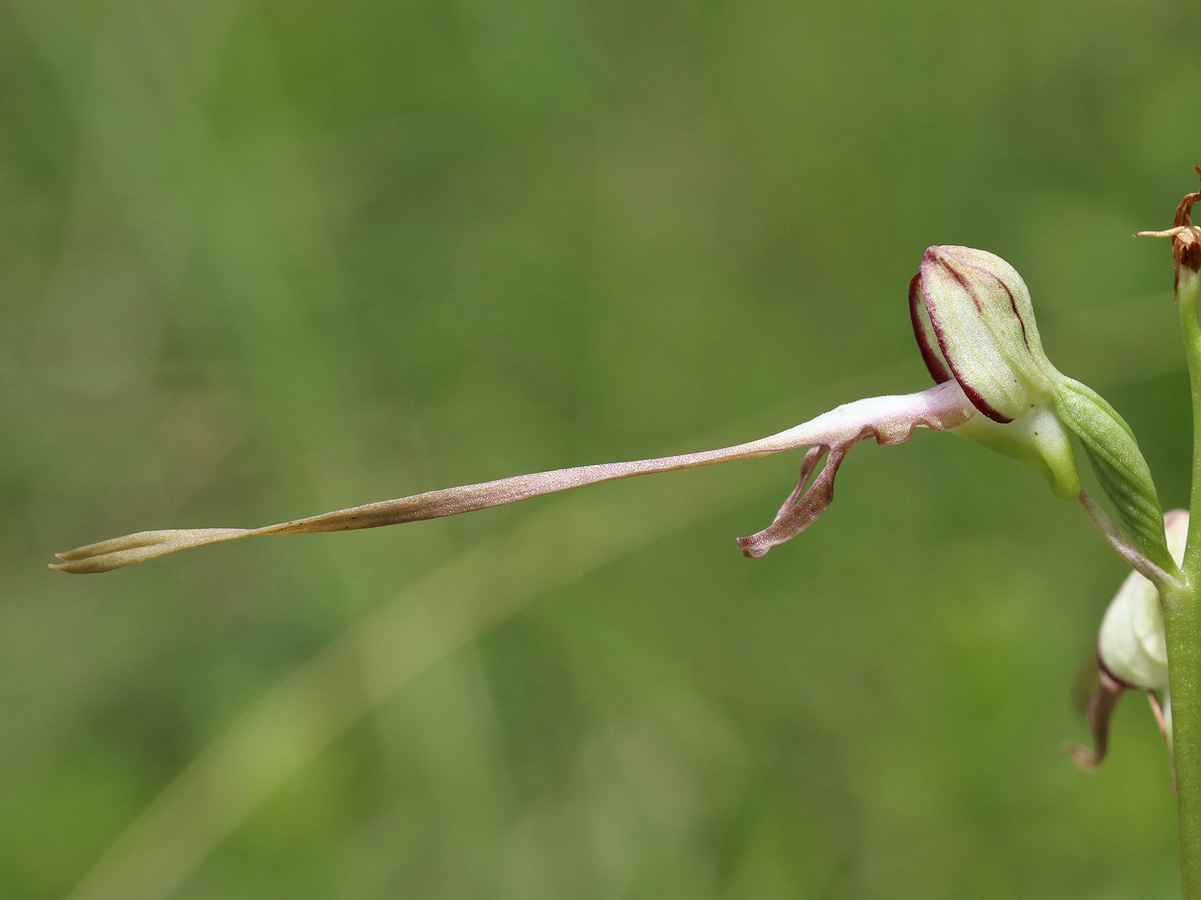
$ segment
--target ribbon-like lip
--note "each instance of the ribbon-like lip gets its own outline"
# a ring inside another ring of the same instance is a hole
[[[781,433],[730,447],[668,457],[574,467],[505,478],[490,482],[448,488],[251,529],[235,528],[182,529],[136,533],[58,554],[61,562],[51,567],[73,574],[104,572],[192,547],[255,536],[356,530],[448,516],[513,503],[546,494],[632,476],[672,471],[762,456],[808,447],[797,488],[788,498],[769,527],[739,541],[745,555],[755,558],[802,532],[821,515],[833,500],[833,482],[841,461],[855,444],[870,436],[882,445],[905,442],[917,426],[939,431],[957,427],[973,417],[976,410],[955,381],[949,381],[915,394],[867,398],[846,404]],[[818,464],[824,453],[825,461],[818,472]]]

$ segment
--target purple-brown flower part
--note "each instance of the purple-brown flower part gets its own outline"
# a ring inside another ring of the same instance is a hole
[[[1092,732],[1094,745],[1092,749],[1074,742],[1065,743],[1065,749],[1079,767],[1087,771],[1094,771],[1105,758],[1108,749],[1110,720],[1118,702],[1128,686],[1116,679],[1102,667],[1098,671],[1099,683],[1087,700],[1086,715]]]
[[[761,557],[773,547],[789,540],[807,529],[832,503],[835,476],[845,456],[862,439],[873,436],[879,444],[896,444],[908,440],[915,427],[923,426],[936,430],[946,430],[962,424],[972,417],[974,409],[956,382],[948,381],[924,392],[900,397],[873,398],[838,408],[825,416],[840,416],[848,422],[838,437],[809,452],[804,461],[797,487],[787,499],[769,527],[753,535],[738,539],[744,555],[753,558]],[[819,474],[809,483],[823,448],[827,457]]]

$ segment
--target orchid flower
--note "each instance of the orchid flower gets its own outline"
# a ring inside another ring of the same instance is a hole
[[[1094,749],[1068,743],[1066,749],[1081,768],[1092,770],[1099,766],[1107,752],[1110,719],[1118,701],[1127,690],[1145,691],[1171,758],[1172,736],[1167,643],[1160,595],[1155,585],[1138,572],[1130,572],[1105,612],[1098,636],[1096,656],[1099,682],[1088,701],[1087,714],[1093,735]],[[1167,541],[1171,553],[1178,562],[1183,561],[1190,515],[1187,510],[1172,510],[1165,515]]]
[[[909,289],[910,313],[917,341],[935,386],[917,393],[861,399],[771,436],[725,448],[645,460],[582,466],[433,491],[256,528],[205,528],[140,532],[59,554],[58,570],[80,574],[107,571],[187,548],[246,537],[351,530],[436,518],[507,504],[558,491],[632,476],[703,466],[806,448],[798,483],[767,528],[738,540],[746,557],[759,557],[808,528],[832,503],[835,477],[846,454],[865,437],[886,445],[905,442],[917,427],[954,432],[1041,470],[1061,499],[1080,499],[1106,538],[1138,569],[1159,580],[1179,575],[1164,543],[1162,515],[1149,472],[1127,425],[1101,397],[1053,368],[1042,349],[1027,286],[1014,268],[995,254],[964,247],[938,245],[927,250]],[[1078,436],[1118,514],[1118,527],[1081,491],[1071,434]]]

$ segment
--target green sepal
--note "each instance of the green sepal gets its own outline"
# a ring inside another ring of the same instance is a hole
[[[1055,370],[1046,357],[1039,336],[1028,289],[1019,273],[1005,260],[989,252],[961,246],[930,246],[923,257],[917,290],[924,305],[924,314],[913,323],[929,367],[931,361],[927,347],[931,331],[951,372],[977,408],[992,420],[1005,424],[1024,416],[1032,407],[1046,403],[1054,389]],[[915,311],[914,286],[911,286],[911,311]]]
[[[1169,573],[1177,568],[1167,547],[1163,514],[1150,471],[1129,426],[1104,398],[1082,383],[1061,375],[1057,381],[1053,404],[1059,419],[1080,438],[1099,482],[1115,508],[1122,532],[1151,561]]]

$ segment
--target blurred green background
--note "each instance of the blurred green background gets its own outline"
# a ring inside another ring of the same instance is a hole
[[[1095,776],[1076,771],[1060,747],[1088,736],[1073,704],[1074,685],[1123,568],[1074,505],[1055,500],[1038,475],[961,440],[924,432],[895,449],[866,444],[843,466],[835,507],[809,534],[751,563],[732,540],[765,526],[794,481],[798,455],[613,484],[471,516],[393,529],[218,545],[94,579],[47,571],[52,552],[146,527],[255,525],[402,494],[540,469],[701,449],[777,431],[851,398],[928,386],[907,320],[906,287],[927,244],[962,243],[1001,253],[1030,283],[1050,358],[1109,397],[1139,433],[1167,508],[1186,498],[1189,429],[1166,243],[1132,239],[1135,229],[1166,227],[1201,158],[1200,10],[1192,0],[1065,2],[511,2],[8,0],[0,3],[0,722],[0,897],[111,898],[1153,898],[1178,896],[1175,811],[1163,746],[1145,703],[1132,697],[1118,711],[1111,757]]]

